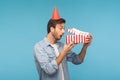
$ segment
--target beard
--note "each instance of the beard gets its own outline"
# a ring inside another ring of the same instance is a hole
[[[62,37],[62,35],[58,35],[57,33],[54,33],[53,36],[56,40],[60,40]]]

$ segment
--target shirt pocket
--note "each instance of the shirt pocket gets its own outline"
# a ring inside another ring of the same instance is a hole
[[[51,57],[55,57],[56,56],[52,53],[48,53],[48,57],[53,58]]]
[[[48,57],[50,61],[51,61],[57,58],[56,57],[54,54],[54,53],[48,53]]]

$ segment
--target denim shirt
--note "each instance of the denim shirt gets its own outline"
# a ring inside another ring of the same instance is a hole
[[[61,79],[60,75],[61,76],[58,65],[56,61],[56,56],[54,52],[54,49],[51,45],[47,40],[45,37],[44,39],[36,44],[35,43],[34,50],[34,54],[35,62],[39,76],[39,80],[61,80]],[[63,60],[62,63],[63,70],[64,74],[64,78],[66,78],[63,80],[69,80],[69,76],[68,69],[67,61],[69,61],[73,63],[74,64],[78,64],[82,63],[78,56],[78,55],[71,51],[70,51]],[[60,42],[55,43],[58,45],[58,47],[57,45],[58,48],[59,54],[63,48],[64,44]]]

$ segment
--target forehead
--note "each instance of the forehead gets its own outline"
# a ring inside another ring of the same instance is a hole
[[[56,24],[56,27],[64,28],[65,24],[66,23],[59,23],[61,24]]]

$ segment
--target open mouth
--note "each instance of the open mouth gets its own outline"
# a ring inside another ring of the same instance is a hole
[[[59,36],[62,37],[62,35]]]

